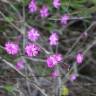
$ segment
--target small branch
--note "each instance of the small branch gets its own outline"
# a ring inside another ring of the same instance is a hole
[[[87,19],[91,19],[93,17],[90,16],[88,17],[70,17],[69,20],[78,20]],[[52,18],[48,18],[48,20],[56,21],[60,21],[62,19]]]
[[[22,77],[27,77],[25,75],[13,66],[13,64],[4,59],[2,59],[2,61],[13,69],[19,73]],[[0,58],[2,58],[1,56]]]
[[[66,53],[66,56],[69,54],[78,43],[82,37],[82,35],[80,35],[72,46],[70,50]],[[95,24],[96,26],[96,22],[94,22],[82,33],[87,33]]]
[[[24,58],[37,62],[44,62],[45,64],[46,60],[34,58],[29,58],[31,57],[24,56]]]

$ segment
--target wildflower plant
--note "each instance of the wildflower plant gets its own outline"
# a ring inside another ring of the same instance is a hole
[[[61,4],[60,0],[53,0],[53,6],[56,8],[60,8]]]
[[[35,28],[31,28],[28,32],[27,34],[29,35],[27,35],[29,40],[34,41],[38,40],[40,36],[40,35],[37,29]]]
[[[36,12],[37,10],[37,5],[35,0],[31,0],[28,6],[29,12],[32,13]]]
[[[49,38],[49,43],[51,46],[54,45],[58,45],[59,41],[59,37],[57,33],[56,32],[52,32],[52,33]]]
[[[88,41],[89,43],[88,36],[89,31],[95,24],[96,26],[96,22],[89,25],[89,21],[86,19],[90,19],[91,13],[81,15],[84,11],[79,9],[82,7],[86,8],[85,7],[84,5],[86,1],[87,0],[78,0],[76,1],[74,0],[70,2],[66,0],[20,0],[22,1],[17,0],[15,5],[10,1],[5,0],[6,2],[3,1],[6,6],[7,3],[8,9],[6,9],[11,11],[8,13],[8,17],[3,11],[0,11],[0,14],[3,19],[9,24],[8,28],[4,28],[3,33],[4,31],[4,36],[7,37],[7,38],[3,45],[1,43],[0,48],[1,49],[2,49],[0,53],[5,52],[4,54],[0,56],[0,59],[11,68],[16,71],[19,75],[20,76],[24,78],[23,82],[24,86],[20,83],[18,79],[15,85],[16,85],[15,91],[21,96],[26,96],[26,93],[28,93],[28,96],[36,96],[36,94],[38,94],[38,89],[41,95],[39,96],[58,96],[67,95],[71,92],[69,88],[67,86],[71,84],[80,78],[79,69],[86,65],[86,61],[85,57],[88,58],[86,55],[89,50],[95,45],[96,41],[92,39],[93,42],[91,44],[87,44]],[[81,28],[76,27],[77,23],[80,19],[83,23],[83,25],[81,22],[82,31]],[[47,87],[52,90],[53,88],[52,94],[48,89],[44,88]],[[33,92],[33,89],[36,89],[36,93]],[[10,31],[13,31],[9,33],[6,33]],[[77,5],[79,7],[76,7],[76,3]],[[25,85],[26,83],[26,88],[24,87]],[[23,92],[22,89],[23,89],[25,90]],[[83,34],[87,34],[86,36]],[[85,43],[81,42],[86,42],[86,45]],[[18,84],[20,84],[19,86],[18,88]],[[19,88],[21,86],[23,88]],[[6,58],[7,55],[7,60]]]
[[[16,44],[13,42],[6,42],[4,49],[5,49],[8,54],[14,55],[18,54],[19,50],[19,48],[18,44]]]
[[[39,54],[40,48],[40,47],[34,44],[29,44],[25,46],[25,53],[28,54],[26,55],[30,57],[37,56]]]
[[[20,70],[24,69],[24,61],[22,60],[18,60],[16,64],[16,69]]]
[[[49,13],[48,11],[48,7],[44,5],[44,7],[43,5],[41,9],[40,10],[40,14],[41,18],[43,18],[48,17]]]

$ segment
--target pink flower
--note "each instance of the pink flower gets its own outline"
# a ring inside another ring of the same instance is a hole
[[[49,13],[48,11],[48,7],[47,6],[43,6],[40,10],[40,16],[43,17],[41,18],[48,17]]]
[[[19,52],[19,46],[13,42],[7,42],[5,45],[4,49],[5,49],[8,54],[15,55]]]
[[[24,68],[24,61],[23,60],[19,60],[18,62],[17,60],[16,69],[20,70]]]
[[[36,56],[38,55],[40,51],[40,47],[34,44],[28,44],[25,48],[25,52],[29,57]]]
[[[72,74],[70,77],[70,80],[73,81],[77,79],[77,75],[76,74]]]
[[[79,65],[80,64],[83,62],[84,57],[82,53],[78,53],[76,56],[76,61]]]
[[[28,6],[30,14],[31,13],[33,13],[37,11],[37,7],[36,2],[35,0],[31,0]]]
[[[49,68],[53,68],[57,63],[57,62],[54,58],[53,56],[49,56],[47,59],[47,65]]]
[[[56,57],[57,62],[61,62],[63,58],[61,54],[55,54],[55,59]]]
[[[59,37],[56,32],[53,32],[49,38],[49,41],[50,45],[57,45],[58,43]]]
[[[62,16],[61,19],[61,24],[65,25],[69,22],[67,21],[71,18],[66,14]]]
[[[41,36],[40,35],[37,29],[33,28],[31,28],[28,32],[28,39],[32,41],[34,41],[39,40],[37,39]]]
[[[59,8],[61,5],[60,0],[53,0],[53,5],[55,8]]]
[[[47,58],[46,63],[47,61],[47,66],[50,68],[52,68],[60,62],[63,60],[61,59],[63,59],[61,54],[54,54],[52,55],[51,55]]]
[[[51,74],[52,78],[55,78],[59,76],[59,72],[57,71],[53,71]]]

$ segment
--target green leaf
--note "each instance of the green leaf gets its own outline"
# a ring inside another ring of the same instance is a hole
[[[37,0],[38,4],[40,5],[47,4],[47,5],[51,4],[52,0]]]
[[[3,48],[0,47],[0,55],[3,51]]]
[[[85,3],[87,0],[71,0],[71,2],[79,4]]]
[[[5,21],[9,22],[13,22],[14,21],[13,17],[9,16],[8,16],[4,18],[5,20]]]
[[[8,92],[13,92],[13,86],[11,84],[7,84],[4,86],[4,90]]]
[[[29,0],[22,0],[22,3],[26,6],[28,4]]]
[[[81,16],[90,16],[91,14],[96,12],[96,6],[94,6],[90,8],[86,8],[80,9],[81,10],[77,13]]]
[[[92,0],[93,3],[96,4],[96,0]]]

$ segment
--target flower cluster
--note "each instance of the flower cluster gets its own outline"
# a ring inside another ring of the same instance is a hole
[[[60,0],[53,0],[53,5],[55,8],[59,8],[61,5],[61,4]]]
[[[54,70],[51,74],[51,77],[55,79],[55,78],[59,76],[59,72],[55,70],[55,72]]]
[[[24,61],[20,59],[20,60],[17,61],[16,65],[16,69],[20,70],[24,68]]]
[[[54,32],[50,35],[49,40],[50,45],[57,45],[58,43],[59,37],[57,33],[55,32]]]
[[[76,80],[77,79],[77,75],[74,73],[70,75],[69,79],[72,81]]]
[[[44,5],[38,10],[41,18],[44,18],[49,16],[49,9],[47,5]],[[29,12],[32,13],[36,12],[39,7],[37,7],[37,5],[36,0],[31,0],[28,6]],[[63,14],[65,15],[61,16],[60,21],[62,25],[66,25],[68,22],[68,21],[70,18],[68,14]],[[61,5],[61,1],[59,0],[53,0],[52,3],[53,7],[57,9],[60,8]]]
[[[47,6],[43,6],[40,10],[40,15],[43,19],[43,17],[47,17],[49,15],[48,8]]]
[[[37,11],[37,7],[36,2],[35,0],[31,0],[28,7],[30,13],[33,13]]]
[[[26,44],[25,51],[25,52],[29,57],[36,56],[38,55],[40,51],[40,47],[35,44],[28,44],[27,46]]]
[[[27,39],[29,39],[25,41],[28,41],[25,45],[24,51],[26,55],[26,56],[31,57],[36,57],[38,54],[39,56],[39,54],[41,50],[41,48],[44,49],[40,46],[37,46],[40,44],[37,44],[38,39],[39,41],[40,35],[39,30],[37,28],[33,27],[31,27],[27,32]],[[46,61],[46,66],[49,68],[53,68],[57,65],[63,61],[63,56],[59,53],[53,53],[47,57],[45,61]],[[20,49],[19,45],[13,42],[7,42],[5,45],[4,49],[5,49],[8,54],[13,55],[17,55],[19,53]],[[59,37],[58,32],[52,32],[48,39],[49,42],[48,42],[51,47],[55,46],[56,47],[59,43]],[[51,16],[49,11],[50,11],[48,6],[47,5],[43,5],[39,10],[39,16],[42,18],[48,17],[49,15]],[[28,8],[30,13],[34,13],[34,12],[38,11],[39,6],[38,8],[36,1],[37,0],[31,0],[28,6]],[[67,14],[64,14],[64,15],[60,17],[60,22],[62,25],[66,25],[68,22],[70,18],[71,17]],[[78,53],[76,56],[76,61],[79,65],[80,64],[83,62],[84,57],[82,53]],[[19,60],[18,62],[17,60],[16,67],[19,71],[20,70],[24,68],[24,62],[23,60]],[[53,0],[52,5],[53,3],[53,7],[57,9],[60,8],[61,4],[60,0]],[[58,75],[59,77],[59,72],[57,71],[53,71],[51,75],[52,75],[53,78],[57,77]],[[72,74],[70,77],[70,80],[73,81],[77,78],[77,75],[76,74]],[[18,40],[17,41],[20,39],[18,38],[17,38]]]
[[[37,29],[35,28],[31,28],[28,32],[28,39],[32,41],[34,41],[39,40],[37,39],[41,36],[40,35]]]
[[[83,62],[84,56],[82,53],[78,53],[76,56],[76,61],[79,65],[80,64]]]
[[[18,44],[16,44],[13,42],[7,42],[5,45],[4,49],[5,49],[8,54],[14,55],[18,54],[19,50],[19,48]]]
[[[64,14],[65,15],[61,16],[61,20],[60,18],[61,22],[62,23],[60,24],[65,25],[67,24],[70,17],[68,16],[70,15]]]
[[[46,59],[47,65],[49,68],[52,68],[60,62],[63,60],[61,59],[63,59],[61,54],[54,54],[49,56],[48,55],[47,61]]]

